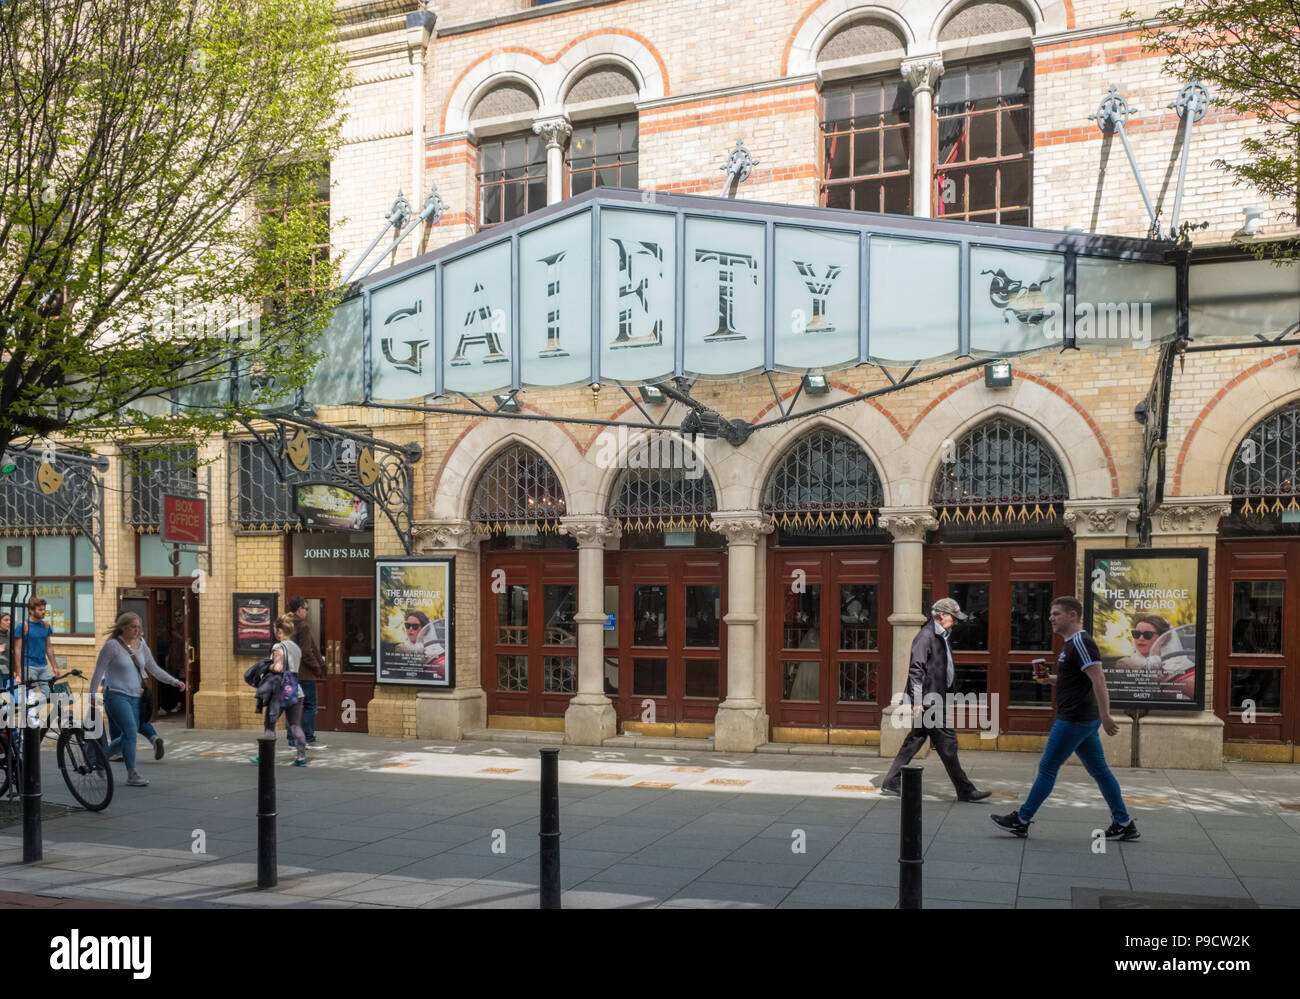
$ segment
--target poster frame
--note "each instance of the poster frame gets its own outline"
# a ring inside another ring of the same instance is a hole
[[[1097,561],[1112,558],[1122,558],[1130,561],[1147,558],[1195,560],[1197,564],[1196,583],[1196,643],[1201,655],[1197,670],[1194,697],[1187,701],[1160,701],[1119,698],[1106,686],[1111,708],[1125,711],[1139,709],[1181,712],[1205,712],[1205,684],[1210,655],[1207,645],[1208,621],[1208,547],[1188,548],[1116,548],[1086,549],[1084,555],[1084,630],[1094,636],[1094,594],[1092,586],[1093,574]]]
[[[455,556],[432,558],[425,556],[377,556],[374,561],[375,655],[375,685],[425,687],[440,690],[454,690],[456,685],[455,636],[455,580],[456,560]],[[381,593],[381,580],[385,567],[398,566],[425,567],[446,566],[447,592],[445,599],[447,628],[446,654],[447,660],[445,680],[397,678],[384,676],[383,634],[383,603]]]
[[[234,655],[257,656],[267,656],[275,642],[275,623],[278,617],[278,592],[253,593],[249,592],[237,592],[232,595],[232,646]],[[270,620],[271,629],[270,638],[265,649],[250,647],[250,643],[241,640],[239,634],[239,612],[242,604],[253,600],[264,601],[268,603],[271,609]]]

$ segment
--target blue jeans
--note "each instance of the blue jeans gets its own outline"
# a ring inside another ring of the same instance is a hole
[[[136,738],[139,730],[140,696],[132,697],[118,691],[108,690],[104,694],[105,711],[115,736],[106,748],[106,756],[111,757],[120,751],[127,771],[133,773],[136,769]]]
[[[1112,814],[1113,820],[1126,825],[1130,819],[1123,802],[1119,784],[1106,763],[1099,735],[1101,719],[1083,722],[1068,721],[1058,718],[1053,725],[1039,765],[1037,777],[1025,802],[1018,811],[1022,821],[1029,822],[1051,792],[1060,768],[1072,754],[1077,754],[1087,772],[1097,783]]]
[[[151,722],[144,721],[138,724],[138,734],[143,735],[151,742],[157,738],[157,731]],[[107,718],[109,737],[114,741],[118,740],[120,734],[111,717]]]
[[[304,679],[300,672],[299,681],[302,692],[303,713],[301,725],[306,741],[310,745],[316,741],[315,724],[318,703],[317,690],[317,682]],[[288,745],[293,747],[294,743],[292,733],[288,734]]]

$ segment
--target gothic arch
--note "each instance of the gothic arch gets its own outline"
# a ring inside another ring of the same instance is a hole
[[[446,133],[467,132],[470,128],[470,113],[479,100],[493,87],[504,82],[518,82],[531,90],[538,101],[539,109],[547,106],[545,92],[539,84],[539,76],[545,67],[544,61],[538,54],[518,49],[502,49],[489,54],[467,68],[453,86],[442,116],[441,132]]]
[[[535,452],[551,466],[559,480],[566,498],[566,514],[597,512],[590,507],[593,494],[573,472],[584,462],[573,440],[552,422],[530,421],[525,432],[513,430],[500,419],[484,419],[465,433],[448,453],[429,501],[431,519],[468,519],[472,493],[484,470],[511,444],[520,444]]]
[[[1295,370],[1295,360],[1300,350],[1295,348],[1256,364],[1233,379],[1204,406],[1191,425],[1178,452],[1170,494],[1180,496],[1222,496],[1230,464],[1241,442],[1254,426],[1274,411],[1300,399],[1300,381]],[[1232,405],[1222,405],[1230,398]]]
[[[767,483],[773,472],[791,449],[802,438],[819,429],[843,436],[859,447],[871,461],[880,480],[884,499],[882,505],[889,506],[896,503],[882,456],[889,454],[879,446],[880,437],[876,436],[877,446],[872,445],[872,435],[864,432],[863,423],[889,425],[874,407],[855,407],[852,422],[843,421],[823,413],[805,421],[792,422],[783,426],[780,436],[766,435],[755,440],[761,449],[760,460],[750,473],[752,477],[740,488],[735,489],[735,501],[726,505],[726,509],[761,510]],[[864,410],[876,415],[877,420],[862,420]],[[896,439],[898,434],[889,426],[889,435]],[[879,433],[880,427],[872,427]],[[893,443],[886,437],[885,442]]]

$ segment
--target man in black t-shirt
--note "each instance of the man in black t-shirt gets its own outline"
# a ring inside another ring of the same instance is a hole
[[[1051,792],[1060,768],[1073,752],[1077,754],[1089,774],[1097,783],[1112,813],[1113,822],[1105,832],[1106,840],[1134,841],[1139,838],[1137,827],[1127,813],[1118,783],[1106,763],[1098,731],[1102,726],[1111,737],[1120,729],[1111,717],[1099,651],[1093,639],[1080,628],[1082,605],[1075,597],[1057,597],[1051,605],[1050,620],[1054,632],[1065,639],[1056,675],[1036,678],[1040,682],[1050,682],[1056,685],[1056,717],[1040,762],[1037,777],[1026,801],[1018,810],[1008,814],[991,816],[993,824],[1017,837],[1026,837],[1034,815]]]

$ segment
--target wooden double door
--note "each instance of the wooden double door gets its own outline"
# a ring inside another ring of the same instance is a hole
[[[767,702],[773,727],[818,728],[871,728],[879,726],[882,700],[888,704],[890,689],[892,596],[892,547],[882,546],[837,549],[823,548],[770,549],[768,566],[767,663]]]
[[[955,668],[955,690],[961,694],[989,695],[987,718],[995,722],[1000,732],[1045,733],[1053,723],[1052,686],[1034,683],[1032,659],[1044,657],[1052,668],[1063,641],[1052,633],[1049,618],[1053,598],[1075,593],[1075,547],[1073,541],[1047,543],[1000,543],[989,545],[944,543],[927,545],[924,560],[923,611],[928,614],[933,601],[946,596],[957,600],[969,619],[956,623],[950,642]]]
[[[296,577],[287,580],[286,592],[291,596],[303,596],[307,601],[309,626],[327,666],[327,678],[317,684],[318,708],[315,724],[317,731],[368,731],[368,704],[375,694],[375,627],[374,580],[368,577]],[[288,613],[287,604],[279,609],[281,614]]]
[[[720,550],[655,550],[608,551],[604,557],[603,690],[612,700],[620,721],[640,723],[712,722],[726,691],[725,655],[726,555]],[[482,577],[482,678],[491,716],[562,717],[578,686],[577,610],[578,604],[578,552],[557,549],[534,551],[492,551],[484,554]]]
[[[1220,541],[1216,559],[1216,600],[1214,710],[1225,723],[1225,739],[1232,741],[1300,744],[1300,538],[1278,538]]]

